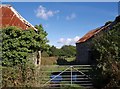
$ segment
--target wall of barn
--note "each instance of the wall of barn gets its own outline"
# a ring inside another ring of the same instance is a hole
[[[91,45],[90,41],[86,41],[88,42],[78,43],[76,43],[76,49],[77,53],[76,56],[76,60],[78,64],[85,64],[83,65],[91,64],[92,63],[91,54]]]

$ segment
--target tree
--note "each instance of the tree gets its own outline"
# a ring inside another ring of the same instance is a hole
[[[50,54],[48,55],[53,56],[58,56],[57,53],[57,48],[54,46],[50,47],[50,48],[49,52],[50,50]]]
[[[112,21],[109,21],[105,23],[105,26],[107,26],[107,25],[112,23]]]
[[[35,25],[35,28],[38,29],[36,39],[39,43],[40,46],[39,46],[37,50],[46,51],[50,50],[49,49],[49,45],[47,43],[49,42],[47,38],[48,33],[44,30],[42,25]]]
[[[76,50],[75,46],[69,45],[64,45],[64,47],[63,45],[61,49],[64,51],[64,56],[69,57],[74,57],[76,54]]]
[[[104,32],[95,37],[94,41],[95,47],[94,45],[94,50],[99,53],[99,54],[96,60],[97,60],[97,62],[94,72],[96,76],[94,77],[97,78],[97,81],[95,81],[98,85],[98,87],[102,87],[106,88],[111,87],[115,87],[120,86],[120,22],[118,23],[112,27],[113,28],[106,32]],[[98,83],[99,82],[101,83]]]
[[[60,56],[73,57],[76,55],[76,50],[75,46],[69,45],[64,45],[59,49],[54,46],[50,47],[50,54],[51,52],[50,56]]]
[[[46,37],[47,35],[47,33],[43,30],[42,25],[36,25],[35,27],[39,30],[36,32],[31,28],[27,30],[23,30],[17,27],[12,26],[8,27],[2,28],[2,38],[3,36],[2,45],[2,60],[3,58],[2,65],[5,66],[13,66],[19,64],[23,64],[27,62],[27,60],[26,59],[29,53],[33,53],[33,52],[41,50],[41,51],[49,49],[46,47],[48,47],[47,43],[48,41]]]

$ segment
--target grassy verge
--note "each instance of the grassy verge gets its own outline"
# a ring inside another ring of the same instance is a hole
[[[70,62],[75,60],[75,57],[68,57],[70,58],[65,58],[65,61],[66,59],[69,63]]]
[[[41,65],[55,65],[57,62],[58,57],[42,57],[41,61]]]

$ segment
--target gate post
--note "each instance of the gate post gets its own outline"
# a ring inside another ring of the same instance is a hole
[[[72,73],[73,71],[72,70],[73,66],[71,66],[71,86],[72,84]]]

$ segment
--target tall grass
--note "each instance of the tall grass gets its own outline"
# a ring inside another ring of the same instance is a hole
[[[41,65],[56,65],[57,63],[57,61],[58,57],[42,57],[41,60]]]

